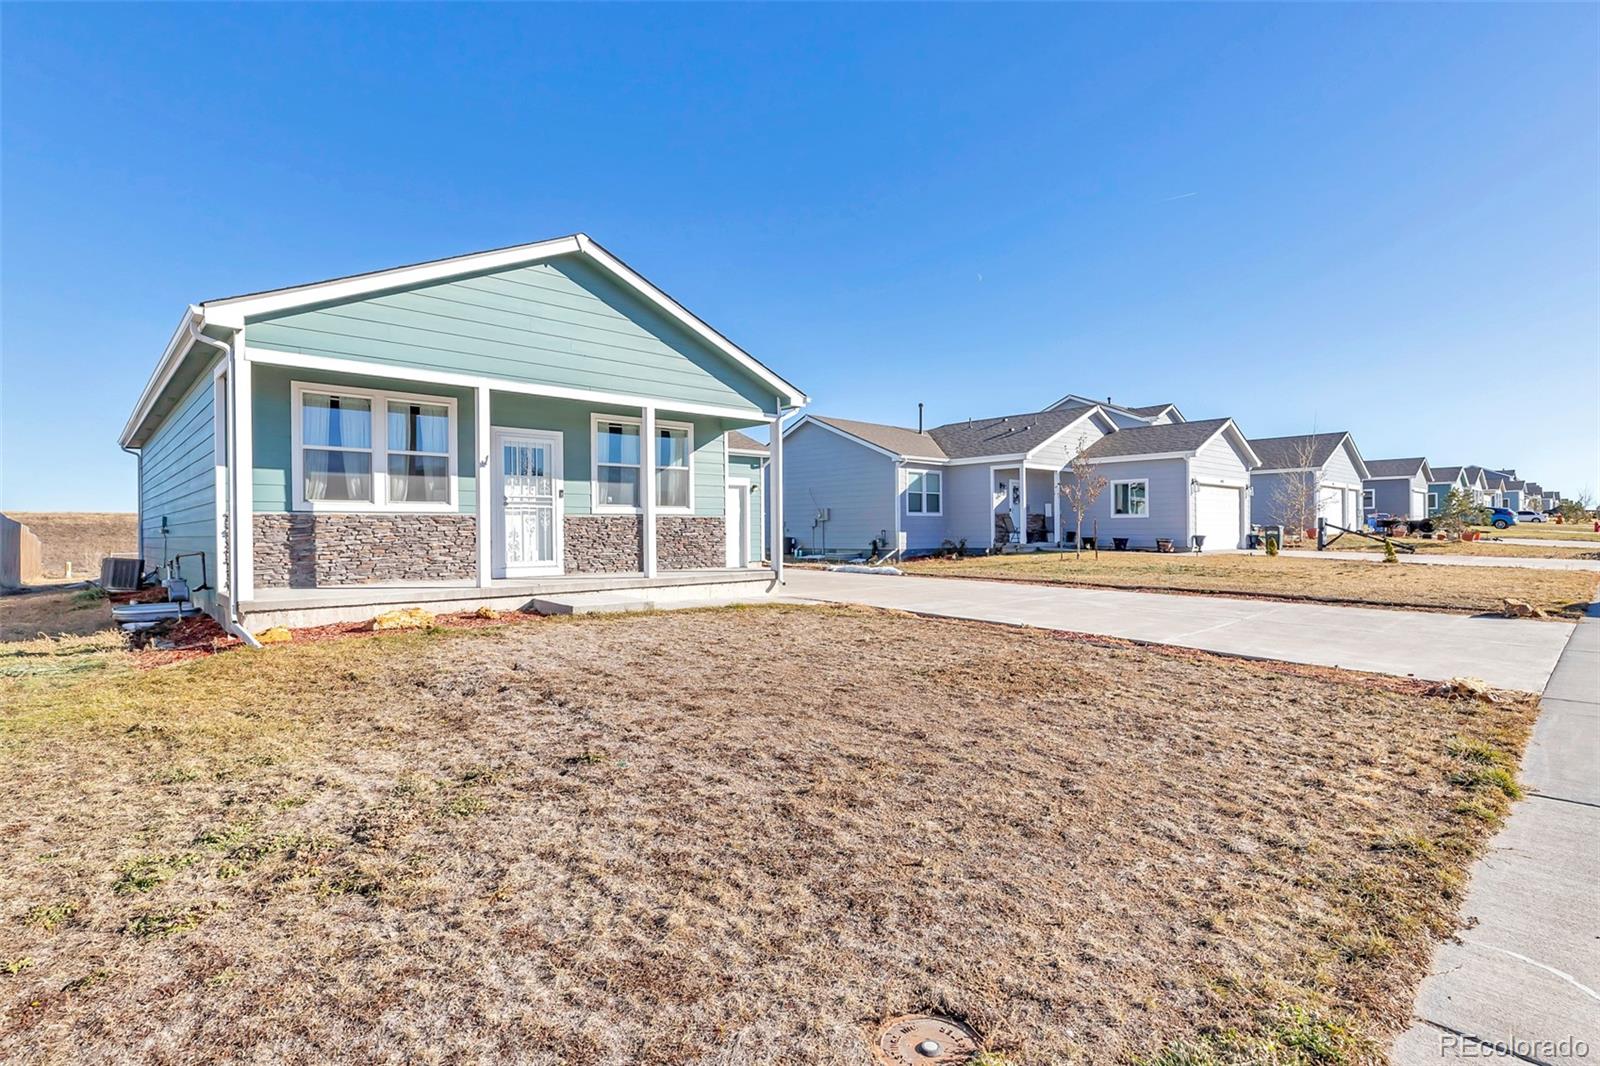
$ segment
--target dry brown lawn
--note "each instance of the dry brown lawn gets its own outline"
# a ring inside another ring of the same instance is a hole
[[[1548,523],[1522,523],[1501,531],[1489,526],[1479,527],[1485,535],[1507,539],[1525,538],[1567,540],[1600,544],[1600,533],[1595,533],[1589,525],[1558,524]]]
[[[1376,1062],[1387,1036],[1403,1026],[1435,939],[1453,931],[1464,870],[1504,812],[1533,711],[1529,703],[1436,699],[1413,683],[849,608],[777,607],[535,622],[475,631],[439,630],[233,652],[148,670],[100,636],[0,647],[0,1062],[514,1061],[539,1064],[861,1064],[878,1021],[928,1009],[964,1019],[1010,1064],[1135,1062]]]
[[[99,576],[100,562],[106,555],[137,552],[137,515],[117,512],[25,512],[7,511],[7,515],[30,528],[40,541],[41,565],[46,577],[63,577],[68,562],[72,562],[74,577],[95,578]]]
[[[1509,558],[1537,558],[1593,561],[1600,560],[1600,544],[1571,539],[1569,546],[1534,545],[1514,542],[1474,541],[1443,541],[1420,538],[1396,538],[1397,543],[1411,546],[1420,554],[1457,555]],[[1330,550],[1364,552],[1381,555],[1382,545],[1373,541],[1346,536],[1327,546]],[[1313,541],[1305,546],[1311,550],[1315,546]]]
[[[1582,614],[1600,582],[1600,574],[1590,571],[1558,571],[1511,568],[1398,565],[1376,566],[1368,562],[1236,554],[1199,555],[1101,551],[1098,558],[1086,551],[1080,559],[1069,553],[1037,553],[978,557],[956,560],[920,560],[906,564],[907,572],[937,576],[964,576],[1076,585],[1265,596],[1282,599],[1436,609],[1465,612],[1499,612],[1507,596],[1571,618]]]
[[[106,598],[91,590],[68,590],[24,593],[0,596],[0,642],[30,640],[40,636],[87,635],[111,628],[110,605]]]

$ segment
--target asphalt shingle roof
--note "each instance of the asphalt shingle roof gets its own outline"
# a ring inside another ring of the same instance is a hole
[[[1224,418],[1129,428],[1107,435],[1083,452],[1086,458],[1110,458],[1192,451],[1204,443],[1230,420]]]
[[[948,458],[955,459],[1024,453],[1038,446],[1082,417],[1093,408],[1088,406],[1076,406],[1041,412],[1034,412],[951,423],[932,428],[928,434]]]
[[[1464,468],[1457,466],[1432,466],[1435,483],[1453,482],[1460,476]]]
[[[910,429],[875,423],[813,415],[812,419],[899,455],[940,459],[948,457],[931,435]]]
[[[1366,464],[1371,478],[1405,477],[1417,475],[1426,463],[1425,457],[1367,460]]]
[[[1295,435],[1271,438],[1253,439],[1249,441],[1251,447],[1262,461],[1262,470],[1298,469],[1304,466],[1320,467],[1326,463],[1348,434],[1341,432],[1331,433]],[[1310,452],[1310,464],[1303,461],[1308,447]]]
[[[1161,404],[1123,408],[1126,410],[1138,415],[1145,417],[1153,417],[1170,408],[1175,408],[1174,404],[1167,403]]]
[[[727,445],[730,449],[741,451],[767,453],[767,445],[761,443],[737,430],[730,430],[727,434]]]

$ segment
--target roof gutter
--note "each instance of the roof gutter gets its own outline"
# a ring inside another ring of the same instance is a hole
[[[230,406],[237,404],[236,386],[239,379],[236,368],[240,355],[236,331],[228,344],[205,336],[200,328],[204,322],[203,312],[198,308],[191,308],[192,314],[186,319],[185,326],[190,345],[201,344],[218,350],[227,362],[228,383],[227,394]],[[242,626],[239,610],[239,552],[229,550],[228,555],[228,608],[222,623],[226,630],[252,648],[261,648],[260,642]],[[226,452],[228,463],[226,515],[229,519],[228,536],[237,529],[238,497],[235,467],[237,460],[236,419],[230,416],[225,418],[226,436]]]

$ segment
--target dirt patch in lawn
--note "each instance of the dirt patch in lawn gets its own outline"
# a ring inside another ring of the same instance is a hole
[[[1530,703],[1428,698],[1417,684],[855,609],[790,607],[536,621],[468,632],[446,629],[233,651],[142,672],[112,652],[94,678],[0,676],[0,929],[0,1060],[510,1060],[532,1063],[861,1063],[882,1019],[927,1011],[963,1020],[1011,1064],[1129,1061],[1160,1052],[1173,1061],[1314,1061],[1295,1047],[1327,1046],[1316,1062],[1378,1062],[1386,1036],[1404,1026],[1435,939],[1453,931],[1463,872],[1509,804],[1510,774],[1534,714]]]
[[[1499,613],[1506,597],[1521,600],[1568,618],[1581,616],[1594,595],[1600,576],[1593,572],[1518,568],[1376,565],[1369,562],[1242,554],[1184,555],[1143,552],[1105,552],[1074,557],[1071,553],[1037,553],[909,562],[904,569],[916,575],[973,577],[1083,586],[1267,597],[1275,599],[1440,610],[1467,613]]]
[[[80,578],[98,578],[101,561],[106,555],[138,552],[137,517],[131,513],[72,512],[23,512],[7,511],[7,515],[30,528],[40,541],[41,565],[46,577],[64,577],[67,563],[71,562],[74,576]]]

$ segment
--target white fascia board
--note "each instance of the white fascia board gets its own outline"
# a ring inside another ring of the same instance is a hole
[[[187,327],[193,320],[198,328],[203,328],[204,320],[200,308],[190,304],[174,331],[119,437],[119,445],[127,447],[129,442],[176,371],[191,346]]]
[[[670,413],[700,415],[747,421],[758,419],[762,413],[710,404],[669,400],[605,391],[520,382],[516,380],[407,367],[388,363],[377,363],[245,346],[244,356],[252,363],[380,378],[408,382],[421,382],[469,389],[484,387],[497,391],[641,408],[648,407]]]
[[[1376,476],[1364,478],[1365,481],[1377,481],[1390,480],[1413,481],[1417,475],[1413,474],[1405,475]]]
[[[1421,466],[1421,473],[1424,479],[1431,483],[1434,481],[1431,468],[1425,459]]]
[[[985,464],[1015,464],[1025,460],[1025,455],[1021,453],[1014,454],[991,455],[941,461],[947,466]]]
[[[1085,462],[1093,465],[1173,459],[1191,460],[1195,455],[1196,451],[1179,451],[1175,452],[1134,454],[1128,455],[1086,458]]]
[[[726,449],[727,454],[732,455],[766,458],[769,453],[765,450],[760,450],[746,449],[729,446]]]
[[[1370,472],[1361,455],[1352,435],[1346,432],[1340,445],[1347,448],[1359,476],[1365,479],[1370,476]]]
[[[1231,418],[1224,421],[1222,426],[1202,443],[1192,454],[1196,454],[1219,435],[1231,432],[1236,445],[1246,457],[1246,463],[1247,469],[1254,469],[1261,466],[1262,461],[1250,445],[1248,440]]]
[[[1106,417],[1100,405],[1095,405],[1084,412],[1081,416],[1069,423],[1034,447],[1024,453],[1024,458],[1032,457],[1036,453],[1067,433],[1084,421],[1098,415],[1102,418]]]
[[[810,398],[697,317],[583,233],[571,236],[332,280],[208,302],[202,305],[207,322],[237,328],[247,319],[315,304],[353,299],[376,292],[431,283],[462,275],[510,268],[565,255],[582,254],[682,326],[777,391],[790,407],[804,407]]]

